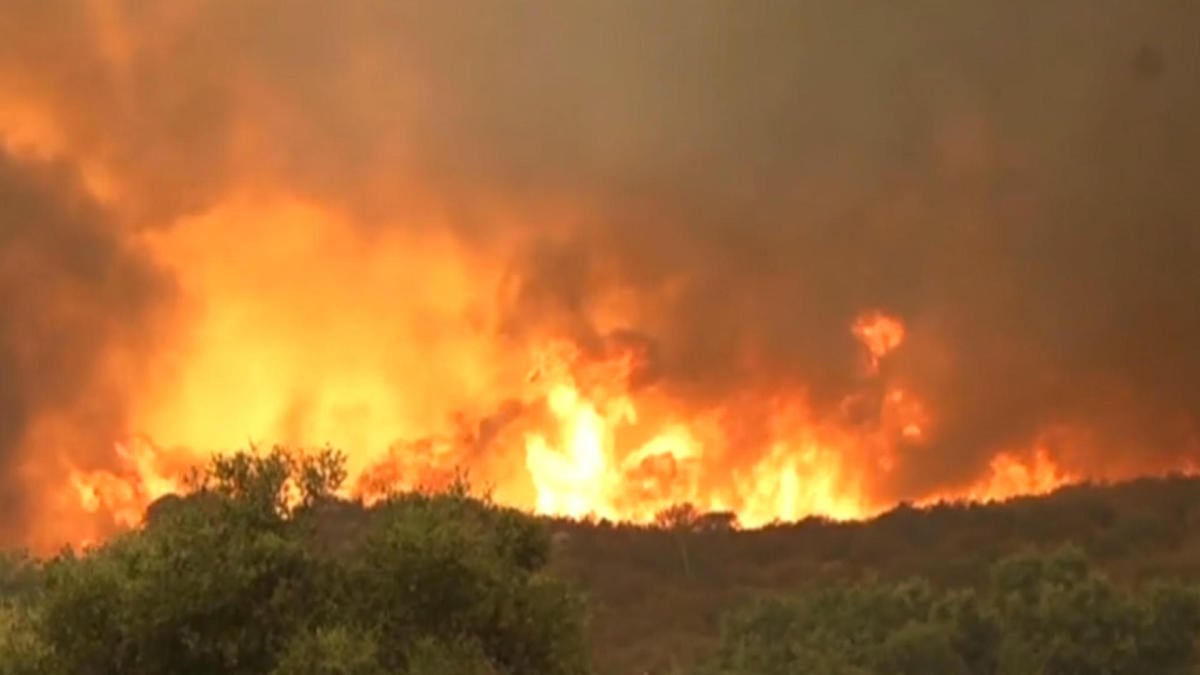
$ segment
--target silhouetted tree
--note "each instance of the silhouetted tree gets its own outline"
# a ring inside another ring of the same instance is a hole
[[[691,577],[691,565],[686,538],[688,534],[696,531],[701,518],[700,512],[691,503],[681,503],[666,508],[658,512],[655,517],[655,522],[658,527],[669,531],[673,534],[679,551],[685,577]]]

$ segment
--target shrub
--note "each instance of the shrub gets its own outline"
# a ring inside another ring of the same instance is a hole
[[[0,611],[0,675],[69,673],[73,675],[356,675],[469,673],[571,675],[584,672],[583,607],[576,594],[542,574],[549,554],[549,534],[534,518],[471,496],[463,483],[444,493],[397,494],[369,513],[353,508],[365,531],[346,546],[332,546],[317,534],[334,494],[345,475],[339,454],[328,451],[310,457],[277,449],[267,454],[242,453],[215,458],[209,468],[193,476],[191,492],[156,509],[146,526],[80,555],[69,551],[40,566],[10,563],[0,568],[0,588],[8,599]]]
[[[1065,548],[1050,554],[1025,554],[1004,559],[993,567],[990,584],[981,590],[939,591],[921,582],[845,585],[828,588],[792,599],[760,602],[728,617],[721,646],[707,670],[725,675],[781,675],[785,673],[907,675],[921,673],[976,675],[1025,675],[1032,673],[1083,675],[1148,675],[1193,673],[1199,665],[1196,636],[1200,635],[1200,593],[1178,583],[1123,589],[1096,572],[1077,548]]]

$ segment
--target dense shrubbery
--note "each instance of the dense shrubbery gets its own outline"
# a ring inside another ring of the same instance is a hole
[[[585,671],[582,607],[572,592],[540,571],[548,559],[549,538],[544,526],[528,516],[470,497],[462,484],[443,493],[399,494],[371,512],[357,528],[336,521],[344,506],[330,496],[344,476],[339,458],[331,453],[298,458],[278,450],[266,456],[240,454],[216,459],[187,498],[159,504],[146,527],[81,555],[65,553],[41,565],[11,557],[0,566],[0,675],[214,675],[372,675],[573,674]]]
[[[582,600],[553,578],[575,577],[595,593],[603,629],[592,633],[603,675],[688,672],[696,654],[712,651],[702,675],[1195,675],[1199,673],[1200,591],[1184,582],[1147,582],[1167,574],[1196,577],[1192,545],[1184,534],[1200,504],[1187,482],[1163,483],[1133,516],[1083,491],[1007,506],[898,509],[869,524],[816,523],[736,534],[727,513],[705,516],[683,506],[664,512],[658,529],[565,523],[553,575],[548,572],[551,539],[545,522],[470,496],[463,482],[445,491],[397,494],[369,511],[331,496],[345,476],[339,455],[329,452],[306,456],[277,452],[219,457],[194,480],[190,494],[163,500],[150,509],[146,526],[84,553],[65,553],[47,561],[0,555],[0,675],[582,675],[586,670]],[[1133,550],[1155,564],[1113,582],[1090,565],[1083,550],[1113,570],[1116,551]],[[1085,545],[1048,554],[996,555],[1022,540],[1040,547],[1073,534]],[[751,588],[768,597],[726,615],[720,643],[711,643],[713,619]],[[925,581],[898,581],[916,571]]]
[[[1197,637],[1200,633],[1200,593],[1181,584],[1157,584],[1134,590],[1120,588],[1092,569],[1079,549],[1065,548],[1052,555],[1020,555],[1003,560],[993,567],[990,583],[980,590],[940,591],[924,582],[841,584],[790,600],[768,599],[729,617],[720,651],[709,672],[721,675],[930,675],[1180,675],[1198,672]]]
[[[1200,584],[1200,476],[1167,476],[1120,483],[1071,486],[1050,494],[988,504],[953,503],[921,508],[901,506],[869,521],[841,523],[819,518],[735,532],[720,514],[705,515],[679,506],[666,513],[656,529],[616,523],[575,524],[560,520],[553,527],[570,534],[551,564],[555,574],[583,586],[593,598],[589,634],[597,672],[608,675],[673,673],[676,665],[686,671],[718,646],[720,617],[754,596],[794,597],[809,590],[876,579],[890,583],[919,576],[936,588],[986,588],[995,562],[1026,550],[1053,551],[1066,544],[1076,545],[1120,588],[1131,588],[1171,578]]]

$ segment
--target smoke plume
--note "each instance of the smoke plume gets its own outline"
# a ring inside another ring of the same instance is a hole
[[[0,315],[0,519],[5,531],[0,544],[26,533],[31,482],[50,478],[30,471],[19,451],[51,456],[69,450],[78,466],[104,466],[114,439],[124,432],[123,387],[134,382],[139,362],[138,353],[154,345],[153,318],[170,296],[171,286],[145,258],[120,240],[108,215],[83,192],[77,173],[64,165],[29,165],[0,152],[0,305],[4,310]]]

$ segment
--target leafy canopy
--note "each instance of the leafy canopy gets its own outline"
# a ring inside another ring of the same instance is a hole
[[[5,558],[0,567],[0,675],[212,675],[384,675],[519,674],[573,675],[585,671],[583,608],[577,595],[544,574],[550,539],[542,524],[526,515],[471,496],[464,482],[446,491],[396,494],[370,510],[334,497],[346,475],[343,456],[331,450],[306,455],[277,448],[267,453],[245,452],[217,457],[190,478],[188,494],[156,504],[143,527],[83,553],[68,551],[44,563]]]
[[[728,617],[721,646],[708,671],[716,675],[782,675],[801,672],[816,675],[914,675],[936,673],[954,675],[1181,675],[1198,672],[1200,660],[1196,637],[1200,634],[1200,595],[1195,588],[1175,583],[1160,583],[1139,588],[1121,588],[1096,572],[1078,549],[1069,546],[1049,554],[1023,554],[1002,560],[993,566],[990,583],[980,590],[937,590],[923,581],[837,585],[791,599],[766,599]]]

